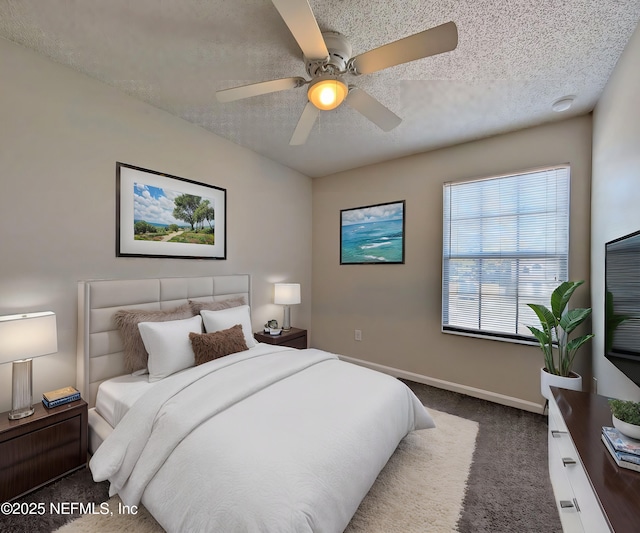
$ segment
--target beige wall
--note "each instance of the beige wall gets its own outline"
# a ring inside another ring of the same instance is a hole
[[[294,326],[310,327],[311,265],[311,179],[238,146],[0,38],[0,70],[3,74],[0,95],[0,218],[2,227],[0,273],[0,315],[52,309],[58,316],[59,354],[33,360],[34,398],[37,402],[42,392],[75,383],[76,313],[76,281],[85,279],[106,278],[130,278],[247,273],[252,275],[253,319],[256,330],[269,318],[282,319],[282,309],[272,304],[272,283],[278,281],[301,282],[303,303],[291,310]],[[222,261],[133,258],[115,258],[115,165],[117,161],[227,188],[228,260]],[[0,365],[0,411],[10,409],[11,364]]]
[[[440,333],[441,213],[442,183],[564,162],[572,164],[571,279],[589,279],[589,197],[591,118],[585,117],[427,153],[313,180],[92,80],[0,39],[0,62],[4,84],[0,99],[0,158],[2,162],[0,213],[3,229],[0,269],[0,314],[51,309],[58,314],[59,354],[34,360],[34,395],[75,381],[76,281],[83,279],[219,274],[245,272],[252,274],[254,322],[256,328],[268,318],[281,318],[281,309],[270,303],[274,281],[301,281],[304,302],[292,310],[294,326],[310,327],[312,345],[442,382],[442,386],[480,393],[509,404],[509,399],[539,405],[538,378],[541,356],[536,347],[448,335]],[[115,258],[115,165],[116,160],[228,188],[228,261]],[[607,240],[640,228],[637,201],[640,194],[638,147],[640,122],[635,97],[640,88],[639,76],[632,66],[640,57],[640,36],[637,30],[596,109],[594,121],[592,256],[594,332],[601,330],[602,246]],[[339,209],[403,199],[407,200],[406,265],[339,266]],[[638,389],[601,356],[600,333],[593,344],[594,366],[601,392],[638,397]],[[11,365],[0,365],[0,410],[9,409]],[[575,304],[589,305],[589,293],[581,289]],[[363,331],[363,342],[353,341],[354,328]],[[590,366],[583,360],[578,367],[588,378]]]
[[[313,180],[313,275],[312,342],[313,346],[377,364],[443,381],[439,385],[531,409],[542,403],[539,387],[539,373],[543,356],[537,347],[441,333],[442,183],[567,162],[571,164],[571,215],[570,278],[589,280],[589,251],[591,147],[591,115],[578,118],[341,173]],[[406,249],[404,265],[339,265],[340,209],[406,199]],[[576,305],[589,305],[588,288],[581,288],[572,302]],[[589,376],[589,357],[586,351],[577,369]],[[362,342],[354,341],[354,329],[362,330]]]
[[[613,397],[640,400],[640,389],[607,360],[604,355],[604,243],[640,229],[640,107],[638,97],[640,91],[640,26],[632,37],[619,61],[594,112],[593,142],[592,255],[592,296],[594,331],[596,335],[593,345],[593,366],[599,392]]]

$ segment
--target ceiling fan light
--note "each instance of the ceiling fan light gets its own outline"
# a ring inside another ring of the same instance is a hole
[[[310,86],[308,90],[308,98],[310,102],[320,110],[331,110],[337,108],[344,100],[348,92],[348,86],[339,78],[321,78]]]

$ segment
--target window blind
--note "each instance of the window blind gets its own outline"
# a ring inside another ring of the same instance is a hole
[[[526,303],[540,303],[548,305],[550,295],[557,285],[568,278],[569,200],[569,165],[562,165],[516,174],[463,182],[445,183],[443,193],[443,265],[442,288],[442,330],[446,331],[524,340],[533,338],[526,326],[538,324],[537,318]]]

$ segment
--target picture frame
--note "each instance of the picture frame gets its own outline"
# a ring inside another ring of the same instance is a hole
[[[178,258],[183,259],[226,259],[226,189],[123,163],[116,162],[116,257]]]
[[[397,201],[340,210],[340,265],[357,264],[404,264],[405,250],[405,226],[406,200]]]

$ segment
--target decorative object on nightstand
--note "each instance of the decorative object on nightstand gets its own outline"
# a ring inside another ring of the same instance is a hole
[[[301,297],[300,284],[296,283],[276,283],[274,290],[274,303],[280,305],[284,305],[284,314],[282,330],[287,331],[291,329],[290,316],[290,305],[301,304]]]
[[[12,409],[8,414],[9,419],[14,420],[30,416],[35,412],[32,403],[32,358],[57,352],[57,334],[55,313],[49,311],[45,312],[0,316],[0,363],[13,362],[12,375]]]
[[[56,390],[43,393],[42,402],[47,408],[51,408],[78,400],[81,397],[80,392],[73,387],[68,386]]]
[[[549,386],[556,386],[573,390],[582,390],[582,376],[572,371],[573,363],[577,350],[595,335],[587,334],[569,341],[569,335],[591,315],[591,308],[565,310],[573,293],[585,281],[564,281],[553,292],[550,299],[551,310],[542,304],[527,304],[536,314],[541,324],[542,330],[532,326],[526,326],[536,338],[544,355],[544,366],[541,370],[541,393],[548,401],[551,396]]]

